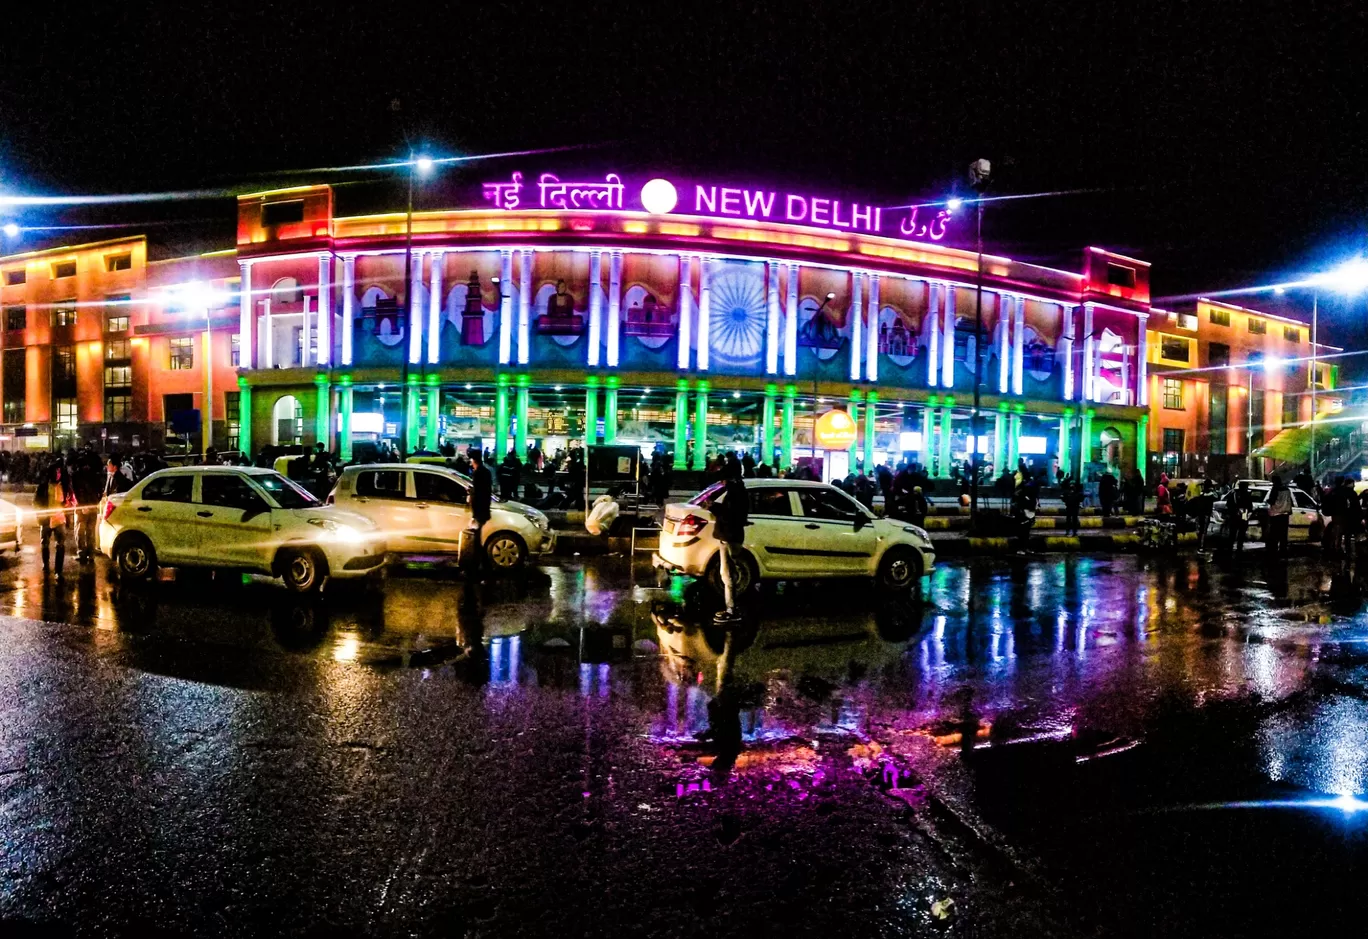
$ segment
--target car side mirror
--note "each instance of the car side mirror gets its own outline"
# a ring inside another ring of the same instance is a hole
[[[858,532],[864,528],[869,522],[868,517],[861,512],[856,514],[854,521],[854,530]]]

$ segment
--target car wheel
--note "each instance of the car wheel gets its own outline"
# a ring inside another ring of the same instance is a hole
[[[122,539],[115,549],[114,559],[120,576],[131,581],[149,580],[154,576],[157,565],[155,550],[148,539],[141,535],[129,535]]]
[[[919,552],[909,547],[898,546],[889,549],[881,560],[877,577],[878,583],[883,587],[894,590],[903,590],[915,585],[922,575],[922,558]]]
[[[290,549],[283,554],[279,565],[282,577],[287,588],[294,593],[308,593],[319,589],[326,574],[325,564],[322,558],[315,549]]]
[[[512,570],[523,564],[527,555],[527,548],[516,534],[504,531],[495,533],[486,540],[485,549],[487,557],[492,567],[497,570]]]
[[[738,596],[747,592],[759,579],[753,559],[744,551],[737,551],[738,559],[737,569],[733,573],[733,593]],[[720,551],[709,563],[705,576],[711,588],[720,596],[724,596],[724,587],[721,576],[720,562],[721,556]]]

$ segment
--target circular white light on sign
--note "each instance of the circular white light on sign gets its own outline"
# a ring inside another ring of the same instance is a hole
[[[650,214],[666,214],[672,211],[676,205],[678,198],[675,186],[669,181],[663,178],[655,178],[648,181],[642,188],[640,195],[641,204]]]

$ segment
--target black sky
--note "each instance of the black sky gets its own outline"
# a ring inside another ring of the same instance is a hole
[[[1292,277],[1364,248],[1368,202],[1363,4],[1299,2],[710,3],[273,4],[256,10],[247,4],[105,5],[88,15],[32,4],[8,20],[0,80],[0,186],[9,191],[114,192],[304,181],[278,171],[377,161],[404,151],[388,102],[397,96],[421,145],[454,154],[578,144],[597,146],[564,162],[603,169],[655,169],[723,179],[734,175],[864,195],[887,204],[949,192],[976,156],[994,160],[1002,193],[1101,188],[1103,193],[994,205],[985,224],[989,244],[1001,254],[1074,264],[1082,245],[1099,244],[1153,261],[1155,295],[1198,292]],[[121,218],[222,219],[212,233],[231,238],[231,206],[206,202],[117,212]],[[515,165],[497,162],[442,178],[435,200],[476,178],[503,175]],[[27,211],[24,225],[109,219],[110,211]],[[1339,338],[1353,343],[1362,331],[1363,301],[1335,309]],[[372,181],[350,191],[384,199],[373,174],[318,178]],[[163,226],[173,242],[199,225]]]

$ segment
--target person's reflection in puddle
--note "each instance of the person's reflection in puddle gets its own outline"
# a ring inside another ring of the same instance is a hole
[[[320,646],[328,633],[330,625],[330,612],[325,599],[320,596],[294,599],[286,599],[273,603],[270,607],[270,624],[273,635],[281,647],[292,652],[305,652],[314,650]]]
[[[460,598],[456,608],[456,639],[463,652],[453,663],[453,668],[457,677],[465,682],[476,686],[485,684],[489,678],[489,669],[484,641],[485,628],[479,588],[474,582],[468,582],[461,587]]]

